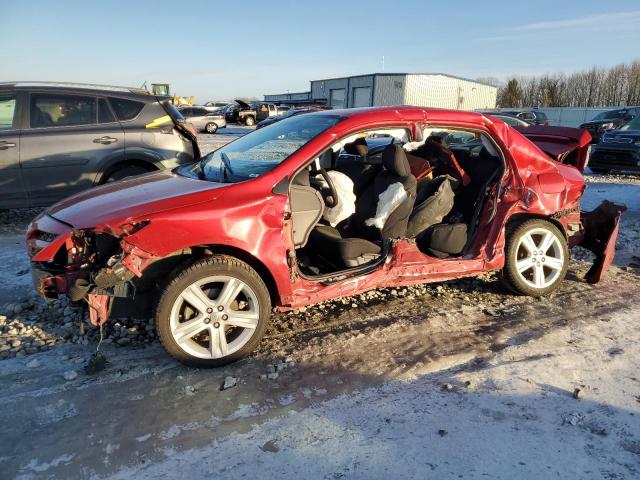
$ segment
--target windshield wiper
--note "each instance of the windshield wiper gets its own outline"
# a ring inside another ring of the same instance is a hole
[[[226,153],[222,152],[220,154],[222,162],[223,168],[223,172],[224,178],[228,180],[229,178],[229,174],[234,174],[233,170],[231,166],[231,162]]]

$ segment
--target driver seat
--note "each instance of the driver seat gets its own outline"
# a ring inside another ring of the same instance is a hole
[[[310,234],[310,243],[324,258],[347,267],[355,267],[372,261],[382,252],[382,240],[405,237],[408,220],[414,205],[416,194],[416,178],[411,174],[409,164],[404,149],[398,145],[388,145],[383,152],[382,159],[384,169],[378,173],[373,183],[357,200],[356,211],[352,218],[352,224],[344,234],[339,230],[328,225],[317,224]],[[381,229],[366,226],[365,221],[375,215],[381,197],[393,184],[401,184],[406,193],[406,197],[388,216]],[[349,236],[350,231],[356,232],[358,236]]]

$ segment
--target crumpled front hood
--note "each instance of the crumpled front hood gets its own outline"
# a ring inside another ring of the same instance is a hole
[[[127,220],[171,209],[178,208],[212,199],[217,196],[216,189],[227,185],[177,175],[170,170],[163,170],[104,185],[87,190],[67,198],[49,208],[45,213],[76,228],[90,228],[104,224],[120,224]]]

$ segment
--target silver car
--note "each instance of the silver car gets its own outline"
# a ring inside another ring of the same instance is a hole
[[[134,88],[52,82],[0,82],[0,193],[0,209],[30,206],[45,206],[94,186],[159,169],[170,168],[197,160],[200,155],[194,130],[171,103],[169,97],[158,97],[144,90]]]
[[[211,134],[215,133],[220,128],[226,128],[226,121],[224,115],[215,114],[200,106],[191,106],[189,107],[183,107],[179,109],[184,118],[195,127],[196,131],[204,131]]]

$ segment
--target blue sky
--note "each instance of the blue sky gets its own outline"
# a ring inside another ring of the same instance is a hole
[[[145,82],[170,82],[175,93],[196,96],[199,101],[308,90],[308,80],[381,71],[383,55],[387,72],[441,72],[470,78],[569,72],[596,65],[607,66],[640,58],[640,4],[637,0],[595,1],[578,0],[492,1],[442,0],[297,1],[265,0],[164,2],[160,1],[19,1],[0,0],[3,21],[0,31],[3,59],[0,80],[53,80],[104,83],[137,86]]]

